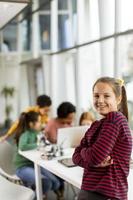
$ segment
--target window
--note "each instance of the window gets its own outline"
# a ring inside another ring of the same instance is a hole
[[[132,10],[133,6],[133,1],[129,0],[121,0],[120,2],[119,11],[120,9],[119,14],[119,20],[120,24],[119,31],[124,31],[129,29],[133,29],[133,19],[132,21],[133,17],[133,10],[132,12],[133,8]]]
[[[32,30],[32,21],[31,21],[30,17],[26,19],[25,19],[21,22],[22,26],[22,37],[21,35],[23,42],[22,41],[23,46],[23,50],[30,50],[31,48],[31,44]]]
[[[68,8],[68,0],[58,0],[58,9],[61,10],[67,10]]]
[[[40,23],[40,31],[41,45],[41,49],[50,49],[50,15],[40,15],[39,19]]]
[[[59,49],[67,48],[67,47],[71,46],[72,43],[70,33],[70,24],[68,19],[68,15],[59,15],[58,22],[59,37],[58,44]],[[69,34],[69,38],[68,36]]]
[[[39,0],[39,4],[40,10],[50,10],[50,1],[48,0]]]
[[[6,26],[3,30],[3,42],[2,49],[5,51],[16,51],[17,49],[17,23],[18,22],[14,21],[12,22]]]

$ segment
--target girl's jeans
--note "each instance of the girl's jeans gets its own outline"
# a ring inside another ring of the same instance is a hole
[[[53,174],[47,170],[43,168],[40,168],[42,177],[41,176],[42,180],[42,186],[43,194],[47,193],[50,190],[58,190],[58,189],[60,186],[60,180]],[[33,166],[23,166],[25,167],[18,168],[16,171],[17,176],[21,179],[26,186],[33,188],[35,188],[35,171]]]

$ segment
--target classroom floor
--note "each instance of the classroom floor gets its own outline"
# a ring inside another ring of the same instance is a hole
[[[71,186],[72,185],[70,185],[66,183],[65,182],[65,187],[64,200],[76,200],[77,198],[76,194],[78,194],[79,190],[77,188],[73,187],[75,192],[73,192],[73,190]],[[48,198],[47,196],[48,200],[57,200],[55,193],[51,191],[51,192],[48,193]]]

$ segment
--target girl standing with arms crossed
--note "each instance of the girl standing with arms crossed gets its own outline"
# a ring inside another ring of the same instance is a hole
[[[22,113],[20,117],[18,126],[15,132],[16,134],[15,139],[17,144],[18,150],[20,150],[22,151],[36,149],[37,147],[37,135],[41,129],[41,125],[39,113],[33,112],[35,111],[31,111],[27,113]],[[16,173],[18,177],[22,180],[24,184],[33,188],[35,188],[35,177],[34,166],[33,162],[32,162],[19,154],[19,152],[17,151],[14,161],[16,168]],[[58,178],[54,175],[45,169],[41,167],[43,194],[45,194],[50,190],[58,191],[58,189],[60,186],[60,182]]]
[[[95,121],[87,131],[79,146],[75,150],[73,157],[73,162],[78,165],[84,168],[84,172],[83,176],[81,189],[79,195],[78,200],[127,200],[127,194],[128,188],[127,177],[129,173],[129,168],[130,160],[132,145],[131,133],[127,122],[128,118],[128,114],[126,94],[125,88],[122,80],[108,77],[103,77],[98,79],[95,83],[93,87],[93,98],[94,106],[97,111],[103,117],[100,121]]]

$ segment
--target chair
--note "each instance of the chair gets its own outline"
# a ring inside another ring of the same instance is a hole
[[[0,175],[0,199],[5,200],[33,200],[35,196],[35,194],[31,189],[24,186],[15,184],[16,183],[11,182],[4,177]]]
[[[0,174],[10,180],[14,182],[20,183],[21,182],[19,178],[19,176],[18,178],[16,174],[15,176],[15,168],[13,164],[13,158],[15,150],[15,145],[13,145],[6,141],[5,141],[1,143],[0,146]]]

